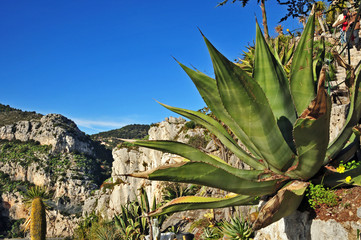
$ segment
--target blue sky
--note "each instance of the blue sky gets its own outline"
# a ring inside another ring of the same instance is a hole
[[[188,109],[197,110],[205,106],[194,85],[172,57],[189,66],[193,66],[209,75],[213,75],[212,65],[205,45],[197,27],[230,60],[238,58],[247,45],[252,43],[255,37],[255,15],[262,22],[261,11],[256,0],[251,1],[244,9],[240,4],[228,4],[222,7],[215,7],[219,0],[141,0],[135,1],[111,0],[0,0],[0,76],[1,86],[0,103],[24,110],[38,112],[43,114],[59,113],[75,121],[81,130],[89,134],[121,127],[128,124],[148,124],[162,121],[165,117],[177,115],[160,106],[155,100],[174,106]],[[287,9],[271,0],[266,2],[270,34],[276,36],[274,28],[285,14]],[[291,30],[301,27],[297,20],[288,20],[282,24]]]

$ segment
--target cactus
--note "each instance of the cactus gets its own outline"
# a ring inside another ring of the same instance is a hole
[[[30,226],[31,240],[45,240],[46,232],[46,216],[44,203],[40,197],[36,197],[32,202],[31,211],[31,224]]]
[[[48,199],[49,195],[46,190],[47,189],[37,186],[34,187],[30,188],[27,192],[25,197],[25,201],[28,205],[31,204],[31,213],[30,218],[26,221],[26,225],[30,224],[30,232],[31,240],[46,240],[46,207],[43,201]]]
[[[174,154],[184,157],[184,161],[159,167],[150,171],[127,174],[129,176],[157,180],[199,184],[235,193],[231,198],[220,198],[192,196],[180,197],[149,213],[152,216],[185,210],[215,208],[253,204],[258,202],[259,197],[267,195],[271,197],[261,209],[253,225],[254,230],[262,228],[290,214],[297,209],[303,198],[310,181],[316,181],[324,176],[324,184],[343,186],[347,184],[361,185],[361,166],[346,173],[339,173],[325,166],[337,160],[344,160],[357,149],[357,140],[353,141],[353,128],[361,117],[360,74],[356,77],[351,88],[350,110],[344,128],[336,139],[329,143],[331,100],[325,89],[326,73],[325,67],[318,73],[319,77],[315,84],[314,78],[313,53],[314,17],[312,13],[294,53],[289,75],[286,74],[282,64],[267,44],[257,23],[256,26],[256,39],[254,68],[252,76],[227,59],[203,36],[211,56],[215,73],[215,80],[198,71],[193,70],[179,63],[192,80],[207,105],[220,122],[200,112],[162,105],[172,111],[184,116],[208,129],[212,133],[231,151],[240,159],[251,167],[251,170],[237,169],[228,164],[223,160],[185,144],[173,141],[131,141],[136,145]],[[354,181],[343,181],[349,175]],[[247,151],[238,144],[238,140],[242,142]]]

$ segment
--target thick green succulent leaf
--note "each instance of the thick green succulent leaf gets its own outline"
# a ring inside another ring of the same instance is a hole
[[[185,158],[193,162],[203,162],[224,170],[238,177],[243,178],[249,179],[250,175],[248,174],[256,174],[253,176],[257,176],[262,173],[264,171],[256,170],[250,171],[246,170],[242,170],[237,168],[232,167],[224,162],[220,161],[213,157],[204,153],[199,150],[188,145],[180,142],[159,140],[155,141],[145,141],[140,140],[138,141],[131,141],[136,145],[146,147],[165,152],[176,154]]]
[[[194,122],[198,123],[202,125],[215,135],[219,140],[239,158],[244,162],[250,166],[255,169],[265,169],[264,165],[263,165],[256,159],[240,147],[237,143],[221,124],[217,121],[211,117],[199,112],[173,107],[164,104],[160,104],[168,109],[194,121]]]
[[[354,84],[350,90],[350,104],[348,114],[346,119],[345,124],[339,135],[334,139],[334,141],[329,144],[324,161],[324,165],[328,163],[334,159],[343,148],[351,136],[353,131],[352,132],[353,127],[357,124],[361,116],[361,87],[360,89],[361,74],[358,75]]]
[[[344,173],[339,173],[336,171],[330,171],[328,170],[324,178],[323,179],[323,184],[326,186],[331,187],[347,185],[361,186],[361,166],[357,166],[359,167],[343,172]],[[348,176],[350,181],[347,181],[348,179],[347,180]]]
[[[279,173],[287,170],[293,162],[293,158],[294,154],[284,139],[281,132],[278,127],[271,108],[265,95],[259,84],[250,77],[243,70],[227,59],[215,49],[213,45],[205,38],[204,38],[211,56],[215,72],[218,89],[224,106],[229,114],[239,125],[248,136],[253,143],[260,151],[264,160],[272,171]]]
[[[169,181],[174,182],[190,183],[208,186],[239,194],[256,196],[274,193],[281,185],[282,179],[277,179],[269,178],[272,180],[260,179],[263,173],[258,171],[254,172],[251,170],[240,170],[243,177],[237,176],[222,169],[203,162],[180,162],[182,163],[171,164],[159,167],[159,168],[144,172],[130,174],[128,176],[145,178],[151,180]]]
[[[227,125],[235,135],[246,147],[253,155],[259,158],[261,157],[260,151],[256,147],[240,126],[235,122],[233,118],[229,115],[224,106],[220,97],[217,85],[216,80],[198,71],[193,70],[180,63],[180,65],[192,80],[197,88],[200,94],[207,105],[216,117]]]
[[[313,67],[312,63],[313,53],[314,23],[314,13],[309,18],[300,40],[296,48],[292,62],[291,69],[290,81],[291,91],[293,98],[294,104],[298,114],[302,113],[308,106],[310,102],[314,99],[315,95],[315,89],[313,75]]]
[[[321,40],[315,43],[313,47],[317,49],[316,53],[317,52],[315,59],[313,61],[313,71],[314,81],[317,82],[317,78],[318,79],[324,62],[326,49],[325,46],[325,41],[323,37],[322,36]]]
[[[278,220],[291,214],[297,209],[301,202],[303,198],[305,191],[310,183],[307,182],[297,181],[293,181],[278,191],[278,193],[273,197],[262,207],[256,220],[253,225],[254,230],[258,230],[269,225],[274,222],[278,221]]]
[[[191,196],[181,197],[173,200],[168,203],[155,211],[149,213],[149,216],[155,216],[163,214],[171,213],[189,210],[204,209],[224,208],[227,207],[245,205],[253,205],[258,203],[258,200],[253,196],[238,195],[231,198],[213,198],[205,197]]]
[[[294,138],[297,150],[297,164],[294,170],[288,173],[290,174],[294,174],[304,180],[308,179],[315,175],[323,165],[323,160],[325,156],[329,140],[329,127],[331,107],[332,104],[330,98],[327,94],[324,86],[326,74],[325,69],[322,69],[318,87],[318,92],[316,97],[302,114],[295,124],[294,129]]]
[[[263,90],[268,100],[279,127],[285,140],[289,144],[290,148],[294,150],[294,146],[292,134],[293,125],[297,118],[290,91],[287,77],[282,66],[276,59],[269,48],[268,44],[264,38],[258,23],[256,25],[256,37],[255,60],[253,77],[259,84]]]
[[[285,57],[285,61],[284,63],[285,65],[288,64],[288,63],[293,55],[295,46],[294,42],[287,52]]]
[[[333,160],[333,165],[339,164],[341,161],[346,162],[353,157],[354,157],[354,155],[360,148],[360,137],[358,133],[356,134],[352,134],[350,138],[347,142],[344,148],[337,154]]]

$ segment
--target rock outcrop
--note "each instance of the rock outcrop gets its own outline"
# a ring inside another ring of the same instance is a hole
[[[38,120],[22,121],[9,125],[4,126],[0,128],[0,152],[1,156],[0,163],[0,170],[1,176],[6,176],[8,189],[0,188],[0,218],[9,219],[19,219],[28,217],[28,211],[24,204],[24,196],[19,191],[25,192],[30,184],[47,187],[53,194],[51,199],[47,203],[50,207],[47,214],[48,222],[47,236],[68,236],[72,235],[82,214],[84,201],[89,198],[93,191],[99,188],[101,177],[102,163],[96,159],[97,152],[93,149],[94,144],[91,139],[78,129],[74,122],[58,114],[49,114]],[[19,184],[17,188],[11,188],[15,183]]]
[[[327,221],[323,221],[318,219],[314,219],[310,216],[309,212],[300,212],[296,211],[296,212],[287,217],[283,218],[276,222],[258,231],[254,239],[257,240],[271,240],[275,239],[279,240],[283,240],[300,239],[305,240],[322,239],[345,240],[358,239],[357,234],[357,230],[361,230],[361,220],[357,222],[347,222],[339,223],[332,219]]]
[[[92,146],[91,141],[84,133],[80,131],[74,122],[67,118],[59,114],[49,114],[44,116],[39,120],[21,121],[13,124],[0,127],[0,139],[15,140],[26,141],[33,140],[38,142],[43,145],[52,145],[52,152],[77,152],[89,155],[94,155],[94,150]]]

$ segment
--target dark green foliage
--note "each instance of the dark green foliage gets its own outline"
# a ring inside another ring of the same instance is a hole
[[[8,105],[6,105],[0,104],[0,112],[4,112],[17,111],[21,111],[21,110],[13,108]]]
[[[6,217],[2,216],[0,216],[0,237],[1,239],[6,238],[20,238],[24,237],[24,232],[22,228],[22,224],[24,223],[25,219],[11,220]]]
[[[26,121],[34,119],[39,119],[44,115],[39,114],[35,112],[24,111],[10,107],[11,106],[7,105],[0,104],[0,127],[3,126],[13,124],[19,121],[23,121],[26,120]]]
[[[128,125],[119,129],[112,130],[105,132],[103,132],[89,136],[95,141],[99,141],[104,143],[106,148],[111,150],[124,142],[119,139],[147,139],[148,137],[148,131],[151,125],[133,124],[132,125]]]
[[[23,192],[23,194],[26,190],[28,188],[34,184],[32,184],[26,181],[15,181],[11,180],[9,175],[1,171],[0,172],[0,194],[4,192]]]
[[[115,138],[136,139],[141,139],[145,137],[148,133],[150,126],[151,125],[133,124],[132,125],[128,125],[123,127],[122,128],[108,131],[99,133],[97,134],[91,135],[91,138],[96,140],[104,138]]]
[[[190,121],[186,122],[185,126],[189,129],[194,129],[196,127],[196,123],[193,121]]]
[[[40,157],[46,156],[50,152],[51,147],[47,145],[39,145],[39,143],[34,141],[22,142],[17,140],[13,141],[4,140],[0,140],[0,161],[5,162],[11,161],[12,162],[17,162],[24,167],[29,166],[30,163],[34,162],[38,162]]]
[[[204,136],[196,135],[191,137],[190,137],[188,141],[188,144],[196,148],[201,149],[206,147],[209,141],[208,142]]]

